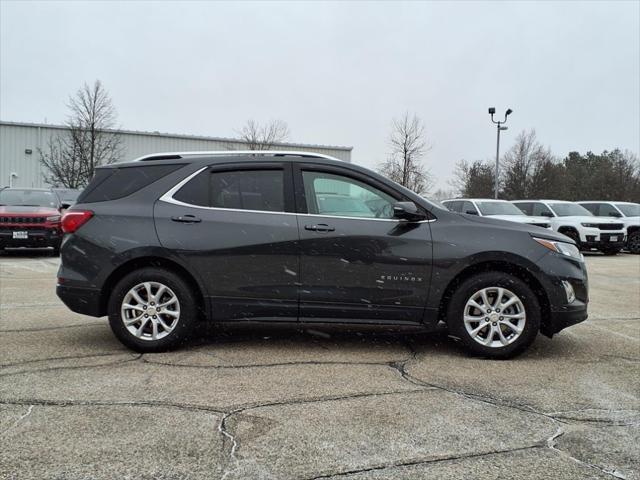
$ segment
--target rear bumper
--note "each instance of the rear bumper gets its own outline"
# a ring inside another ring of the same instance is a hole
[[[95,317],[100,317],[105,315],[101,303],[100,289],[73,287],[58,284],[56,287],[56,294],[70,310],[74,312]]]
[[[14,238],[14,232],[19,230],[15,228],[9,229],[0,227],[0,247],[12,248],[25,247],[52,247],[56,248],[59,247],[62,239],[62,233],[59,229],[48,228],[28,229],[20,230],[26,232],[26,238]]]

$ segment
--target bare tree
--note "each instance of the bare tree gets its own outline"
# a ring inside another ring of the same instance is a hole
[[[96,167],[117,161],[121,152],[121,139],[119,135],[109,130],[115,127],[117,115],[111,99],[99,80],[91,86],[86,84],[71,97],[67,105],[70,111],[66,124],[67,130],[48,142],[48,151],[40,153],[42,163],[47,169],[46,181],[51,184],[72,188],[84,187],[93,176]]]
[[[440,188],[435,191],[436,192],[431,193],[429,198],[432,200],[440,201],[448,199],[453,198],[456,196],[456,190],[454,189],[446,189]]]
[[[504,166],[502,172],[503,194],[508,199],[513,199],[530,198],[533,190],[539,191],[540,187],[533,184],[534,180],[541,180],[542,178],[534,174],[539,173],[542,165],[552,161],[553,157],[549,149],[544,147],[538,142],[535,130],[530,130],[529,132],[523,131],[517,136],[515,143],[505,154],[502,161]]]
[[[47,167],[47,172],[44,173],[45,182],[51,185],[76,189],[86,186],[85,169],[82,164],[77,146],[68,131],[64,133],[50,137],[47,143],[47,152],[40,151],[41,162]]]
[[[491,198],[493,194],[495,173],[495,169],[492,164],[478,160],[471,163],[461,159],[456,165],[454,172],[454,180],[450,183],[457,191],[460,196],[470,198]]]
[[[391,134],[389,140],[391,151],[387,160],[379,166],[379,173],[419,194],[427,194],[433,183],[430,173],[421,160],[430,148],[426,144],[424,126],[422,122],[415,114],[411,117],[407,111],[400,119],[393,119]]]
[[[251,118],[238,132],[242,141],[246,143],[249,150],[268,150],[275,144],[285,141],[289,135],[289,130],[286,122],[279,120],[273,120],[263,125],[260,124]]]

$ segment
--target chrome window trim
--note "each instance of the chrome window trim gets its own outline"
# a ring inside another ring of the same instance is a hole
[[[290,215],[310,217],[331,218],[335,218],[355,220],[361,220],[382,221],[399,223],[407,220],[360,217],[338,216],[278,211],[254,210],[217,207],[210,207],[191,204],[174,199],[173,195],[192,179],[210,166],[205,166],[194,172],[178,183],[159,198],[158,201],[180,206],[205,210],[239,212],[282,215]],[[430,223],[436,220],[435,218],[410,223]]]

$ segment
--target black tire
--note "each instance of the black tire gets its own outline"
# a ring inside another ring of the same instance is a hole
[[[627,242],[627,247],[630,252],[634,254],[640,254],[640,231],[636,231],[629,235]]]
[[[60,255],[60,245],[58,245],[53,247],[52,256],[56,256],[56,257]]]
[[[604,247],[599,250],[605,255],[608,256],[612,256],[617,254],[621,251],[621,247]]]
[[[182,277],[168,270],[151,267],[146,267],[128,274],[118,282],[112,291],[108,304],[108,315],[111,328],[116,337],[126,346],[138,352],[145,353],[159,352],[174,349],[187,343],[194,331],[199,317],[198,303],[188,283],[184,281]],[[174,293],[178,300],[180,309],[179,317],[175,326],[168,335],[162,338],[153,340],[147,340],[137,337],[127,329],[121,315],[121,305],[128,292],[134,287],[145,282],[156,282],[166,286]]]
[[[536,337],[540,327],[541,317],[541,308],[537,296],[526,283],[518,278],[502,272],[483,272],[470,277],[457,287],[449,303],[447,314],[447,323],[450,334],[455,338],[459,339],[466,349],[471,352],[487,358],[504,359],[513,357],[521,353],[532,344]],[[517,338],[506,346],[494,347],[482,345],[472,338],[465,328],[464,313],[467,302],[480,290],[493,287],[505,288],[517,296],[523,304],[526,316],[523,330]]]

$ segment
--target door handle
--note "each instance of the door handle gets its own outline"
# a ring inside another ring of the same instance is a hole
[[[177,216],[171,217],[171,220],[175,222],[182,223],[200,223],[202,220],[198,218],[193,215],[186,215],[182,216]]]
[[[330,232],[335,231],[335,228],[330,226],[326,224],[316,224],[312,225],[307,225],[303,228],[310,231],[325,232]]]

